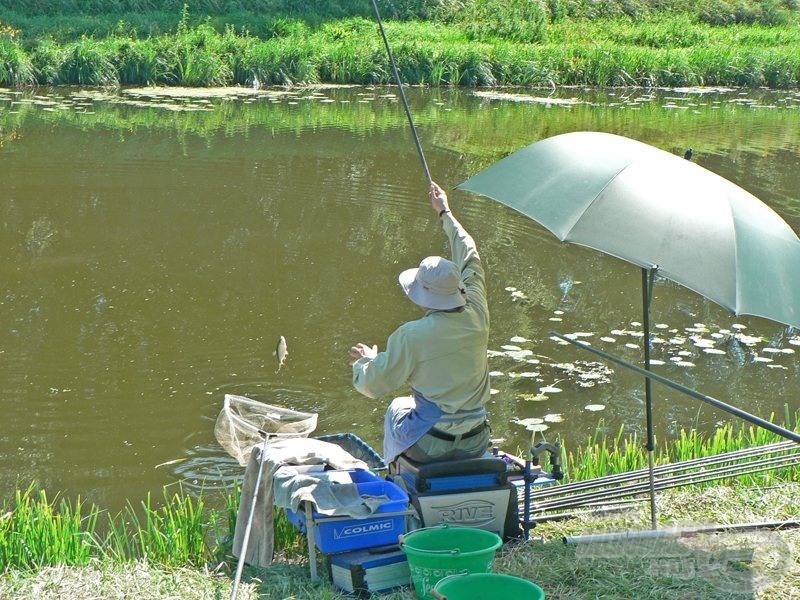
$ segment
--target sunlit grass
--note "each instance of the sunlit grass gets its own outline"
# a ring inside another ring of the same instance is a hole
[[[236,561],[231,555],[231,541],[236,525],[240,496],[238,485],[222,495],[222,509],[208,509],[205,495],[191,496],[181,488],[174,492],[164,489],[163,498],[156,502],[150,495],[138,506],[131,504],[118,514],[110,515],[94,505],[86,505],[79,500],[74,504],[57,496],[52,499],[32,483],[25,491],[17,490],[14,501],[3,504],[0,510],[0,565],[19,570],[34,570],[57,565],[82,566],[93,560],[109,560],[116,563],[144,562],[165,567],[201,566]],[[276,508],[274,512],[274,540],[276,552],[289,557],[303,556],[307,553],[306,539],[287,519],[284,509]]]
[[[610,18],[540,21],[536,35],[508,32],[504,23],[512,22],[514,8],[482,1],[479,14],[499,14],[494,31],[487,31],[485,21],[476,30],[466,13],[441,21],[386,21],[385,28],[402,80],[409,84],[476,86],[513,85],[548,86],[727,86],[789,88],[800,85],[800,31],[793,23],[709,25],[690,12],[657,12],[649,19]],[[170,29],[144,32],[121,18],[109,31],[86,34],[60,42],[47,35],[21,43],[24,30],[13,38],[0,36],[0,85],[53,84],[119,85],[134,84],[200,86],[247,85],[292,85],[316,82],[370,84],[392,82],[393,76],[374,21],[360,14],[312,25],[296,17],[273,17],[260,33],[246,26],[198,19],[185,8]]]
[[[59,496],[49,499],[44,490],[36,490],[33,484],[23,491],[17,489],[12,507],[4,506],[0,512],[0,564],[22,569],[35,569],[47,566],[64,564],[79,565],[87,564],[93,552],[98,513],[95,507],[86,508],[79,499],[74,505]]]
[[[644,449],[644,440],[635,434],[625,434],[622,427],[615,435],[609,436],[602,422],[586,444],[573,451],[565,451],[565,481],[580,481],[642,469],[648,466],[647,453]],[[677,437],[667,443],[657,444],[654,453],[654,461],[656,465],[681,462],[701,458],[716,456],[742,449],[753,448],[786,440],[776,434],[760,427],[726,424],[706,435],[694,429],[682,429]],[[741,483],[751,485],[767,485],[779,481],[798,481],[800,476],[796,467],[790,466],[773,470],[738,476],[734,478]],[[797,417],[792,424],[787,413],[783,418],[788,427],[796,427]],[[719,485],[713,481],[695,485],[703,486]]]

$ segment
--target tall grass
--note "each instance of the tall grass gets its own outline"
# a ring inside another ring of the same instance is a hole
[[[689,14],[663,15],[641,22],[618,20],[578,21],[551,23],[539,18],[536,32],[511,31],[509,23],[520,23],[520,19],[505,20],[515,12],[493,13],[490,0],[470,5],[476,14],[446,23],[393,21],[384,23],[402,80],[410,84],[465,86],[523,85],[542,86],[728,86],[790,88],[800,86],[800,31],[794,26],[743,26],[715,27],[696,22]],[[0,85],[16,86],[34,84],[227,86],[289,85],[319,83],[391,84],[393,77],[374,22],[359,16],[311,27],[299,19],[277,18],[254,20],[265,32],[263,38],[229,23],[221,30],[208,19],[196,24],[185,8],[173,33],[141,36],[129,24],[120,23],[105,37],[85,35],[63,44],[47,36],[27,43],[0,33]],[[518,13],[531,3],[512,3]],[[492,19],[477,16],[491,13]]]
[[[93,506],[84,514],[84,506],[79,500],[73,505],[58,496],[49,500],[44,490],[36,490],[32,484],[25,491],[17,490],[13,507],[10,511],[5,505],[0,513],[0,564],[23,569],[34,569],[61,564],[84,565],[88,563],[93,553],[94,539],[98,516],[98,510]]]
[[[209,518],[202,498],[195,499],[180,492],[170,496],[165,489],[163,505],[155,507],[149,494],[138,509],[129,504],[127,508],[116,516],[109,519],[108,533],[99,547],[115,560],[145,560],[155,564],[171,566],[190,565],[199,566],[205,564],[211,555],[212,549],[207,543],[206,531],[217,519],[216,513]]]
[[[118,514],[111,516],[94,505],[86,506],[78,500],[74,505],[62,498],[49,499],[45,491],[31,484],[25,491],[18,490],[12,503],[4,503],[0,511],[0,565],[19,570],[36,570],[46,566],[82,566],[94,559],[117,563],[140,562],[170,567],[191,566],[199,567],[234,560],[231,555],[232,539],[236,526],[240,495],[239,485],[222,495],[222,509],[208,509],[204,494],[197,497],[188,494],[181,488],[171,494],[165,487],[162,498],[157,504],[150,494],[139,506],[130,504]],[[274,542],[276,551],[291,557],[306,555],[306,538],[289,522],[284,509],[276,508],[274,512]]]
[[[16,87],[30,85],[35,82],[35,72],[30,59],[18,39],[19,31],[11,26],[0,21],[0,81]]]
[[[602,421],[585,445],[572,452],[565,452],[565,474],[569,481],[585,480],[647,468],[647,455],[643,448],[643,441],[635,434],[625,435],[623,426],[613,437],[609,436]],[[738,426],[727,424],[705,435],[696,429],[682,429],[677,438],[656,447],[654,451],[654,464],[667,464],[720,455],[733,451],[761,446],[785,440],[779,436],[765,429],[752,426]],[[792,466],[759,473],[738,476],[735,480],[747,485],[762,485],[776,481],[797,481],[800,477],[797,468]],[[787,412],[784,417],[788,427],[793,427],[797,430],[797,414],[792,425]],[[715,485],[712,481],[701,485]]]

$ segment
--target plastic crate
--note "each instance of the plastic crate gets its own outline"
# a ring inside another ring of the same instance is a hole
[[[398,588],[411,585],[410,568],[405,553],[397,546],[391,546],[363,549],[330,555],[329,564],[329,573],[334,586],[348,594],[354,594],[362,597],[386,593]]]
[[[389,500],[383,503],[373,514],[366,518],[360,519],[347,516],[325,516],[307,506],[298,511],[286,510],[287,518],[303,533],[309,536],[306,511],[310,508],[314,543],[324,553],[336,553],[359,549],[396,544],[400,535],[405,533],[405,520],[409,499],[405,491],[393,483],[379,478],[368,471],[358,470],[348,472],[360,495],[365,496],[386,496]]]
[[[354,457],[365,462],[369,467],[371,471],[382,471],[388,468],[382,457],[370,446],[353,433],[338,433],[316,436],[314,438],[327,442],[337,444]]]

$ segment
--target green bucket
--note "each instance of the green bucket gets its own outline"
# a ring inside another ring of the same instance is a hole
[[[437,600],[484,600],[488,598],[512,598],[516,600],[545,600],[545,593],[539,586],[527,580],[509,575],[493,573],[472,573],[474,574],[452,575],[444,578],[437,582],[434,588],[433,595]]]
[[[502,539],[495,533],[479,529],[454,526],[445,523],[438,526],[414,530],[401,537],[400,546],[406,555],[417,596],[424,600],[436,600],[431,593],[438,581],[449,575],[468,573],[485,573],[490,572],[496,551],[502,544]]]

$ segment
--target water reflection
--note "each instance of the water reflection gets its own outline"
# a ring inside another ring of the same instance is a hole
[[[213,425],[226,392],[320,413],[319,433],[353,431],[378,449],[385,402],[369,401],[351,389],[347,350],[356,339],[382,344],[397,324],[418,315],[395,283],[398,272],[430,253],[446,251],[444,238],[431,218],[414,144],[393,90],[337,87],[309,90],[159,91],[0,91],[0,243],[3,277],[0,358],[3,362],[0,485],[7,491],[32,480],[115,509],[181,477],[191,486],[224,486],[241,471],[213,440]],[[453,207],[476,238],[488,267],[492,315],[493,429],[512,448],[525,445],[530,433],[515,421],[540,418],[548,436],[562,435],[570,448],[583,442],[601,418],[609,429],[643,430],[643,381],[550,339],[550,331],[579,335],[636,363],[642,359],[635,321],[641,313],[640,270],[595,252],[560,244],[540,226],[489,200],[452,192]],[[410,89],[408,95],[433,176],[449,188],[507,154],[543,137],[574,130],[598,130],[630,136],[679,154],[692,146],[695,161],[754,192],[798,229],[799,95],[787,93],[681,90],[488,94],[471,91]],[[794,332],[764,320],[734,316],[663,279],[656,286],[651,318],[665,327],[654,350],[655,370],[681,383],[766,417],[783,411],[799,378]],[[655,417],[660,440],[693,423],[707,430],[727,418],[668,389],[654,387]],[[278,373],[273,353],[278,335],[286,336],[290,354]],[[514,346],[531,354],[515,356],[502,346]],[[713,344],[699,348],[693,334]]]

